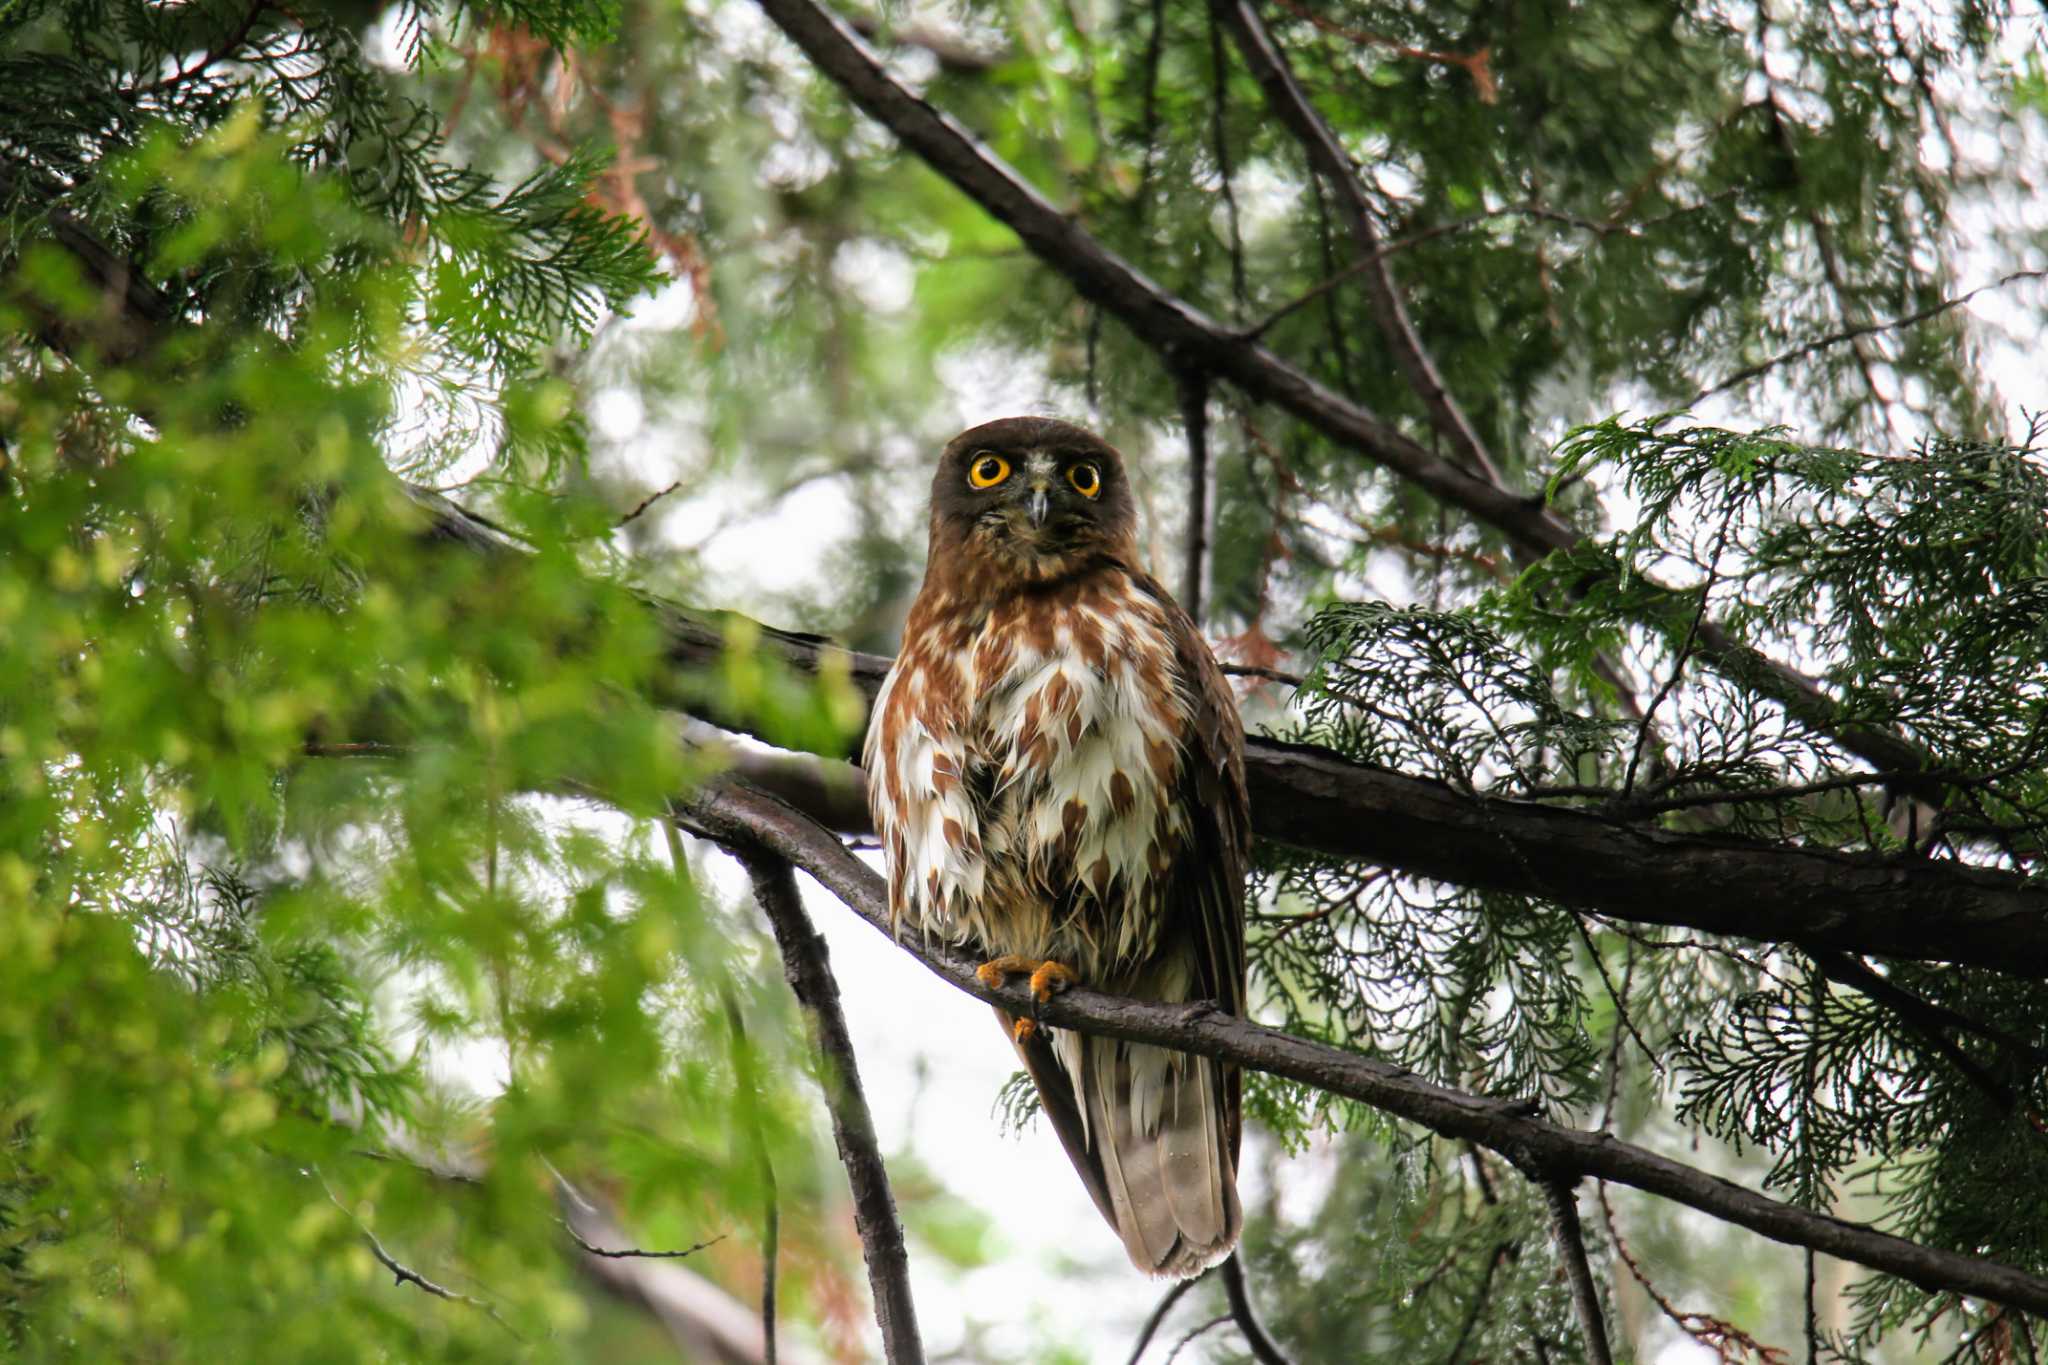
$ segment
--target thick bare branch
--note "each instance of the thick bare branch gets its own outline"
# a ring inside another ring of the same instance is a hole
[[[720,839],[748,869],[757,901],[768,918],[784,962],[785,974],[807,1016],[823,1061],[823,1082],[839,1153],[852,1190],[856,1225],[862,1244],[886,1356],[891,1365],[922,1365],[924,1355],[910,1289],[908,1256],[879,1142],[860,1082],[857,1062],[822,936],[817,933],[803,907],[788,860],[751,839],[742,827],[727,825]]]
[[[1809,1248],[1895,1276],[1927,1289],[1962,1293],[2036,1313],[2048,1311],[2048,1280],[1989,1260],[1912,1242],[1864,1225],[1765,1197],[1726,1180],[1600,1132],[1574,1129],[1534,1117],[1526,1103],[1459,1092],[1382,1062],[1223,1014],[1210,1003],[1170,1005],[1124,999],[1077,987],[1036,1008],[1043,1023],[1220,1058],[1362,1102],[1451,1139],[1467,1140],[1507,1156],[1521,1169],[1555,1181],[1593,1176],[1653,1193],[1786,1244]],[[828,832],[775,799],[735,784],[718,784],[702,790],[683,807],[684,818],[719,840],[750,841],[805,870],[881,933],[890,933],[883,879]],[[902,946],[938,976],[970,995],[1022,1015],[1034,1008],[1026,985],[990,988],[977,979],[971,958],[943,945],[904,942]]]

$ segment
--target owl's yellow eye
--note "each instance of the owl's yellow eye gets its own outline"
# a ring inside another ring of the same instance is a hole
[[[987,452],[974,459],[969,469],[969,484],[978,489],[986,489],[1001,483],[1010,474],[1010,465],[1001,457]]]
[[[1097,497],[1101,488],[1101,479],[1098,467],[1090,463],[1078,463],[1068,469],[1068,479],[1076,491],[1091,499]]]

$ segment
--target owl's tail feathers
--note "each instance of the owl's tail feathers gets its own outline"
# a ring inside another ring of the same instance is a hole
[[[1151,1276],[1190,1278],[1227,1256],[1238,1240],[1243,1218],[1236,1188],[1231,1119],[1221,1066],[1216,1061],[1111,1039],[1069,1035],[1079,1054],[1077,1084],[1090,1153],[1097,1163],[1109,1198],[1108,1213],[1134,1264]]]

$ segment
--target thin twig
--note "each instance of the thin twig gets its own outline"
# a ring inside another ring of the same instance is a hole
[[[1230,1314],[1224,1314],[1212,1318],[1194,1328],[1179,1339],[1161,1365],[1171,1365],[1186,1347],[1201,1336],[1232,1321]]]
[[[823,1062],[822,1083],[837,1145],[853,1196],[856,1226],[862,1245],[888,1365],[921,1365],[924,1357],[910,1286],[904,1237],[873,1123],[860,1080],[857,1061],[822,936],[817,933],[803,907],[789,862],[753,844],[727,845],[750,874],[756,898],[769,922],[784,962],[785,975],[807,1017]]]
[[[1179,397],[1188,452],[1188,501],[1180,605],[1199,626],[1207,606],[1211,558],[1210,545],[1214,501],[1212,460],[1207,433],[1207,379],[1199,371],[1188,371],[1178,376]]]
[[[1562,1258],[1585,1343],[1587,1360],[1592,1365],[1613,1365],[1612,1358],[1596,1285],[1591,1272],[1572,1184],[1564,1180],[1543,1178],[1540,1182],[1551,1216],[1553,1237]]]
[[[1239,676],[1256,678],[1298,688],[1306,682],[1302,675],[1264,666],[1227,663],[1219,663],[1220,670],[1227,676]]]
[[[1483,104],[1494,104],[1498,98],[1498,87],[1489,65],[1491,48],[1483,46],[1469,54],[1415,47],[1378,33],[1347,27],[1324,17],[1299,0],[1279,0],[1281,7],[1321,31],[1358,45],[1380,47],[1404,58],[1455,67],[1464,71],[1473,81],[1476,95]]]
[[[1142,1327],[1126,1365],[1140,1365],[1141,1358],[1167,1315],[1178,1302],[1202,1277],[1198,1276],[1179,1281],[1164,1294]]]
[[[607,1249],[596,1246],[587,1240],[565,1219],[558,1219],[570,1236],[583,1251],[596,1256],[615,1259],[641,1258],[652,1259],[678,1259],[685,1258],[725,1240],[725,1233],[682,1249],[668,1250],[652,1250],[636,1248]]]
[[[1512,1248],[1512,1243],[1503,1242],[1496,1245],[1489,1256],[1479,1284],[1469,1305],[1458,1334],[1445,1361],[1445,1365],[1459,1365],[1466,1346],[1483,1315],[1489,1297],[1491,1282],[1500,1265],[1507,1259]]]
[[[517,1333],[492,1305],[487,1302],[445,1287],[400,1262],[388,1251],[370,1228],[339,1197],[322,1176],[321,1183],[331,1202],[351,1220],[364,1237],[376,1260],[394,1276],[394,1284],[410,1284],[435,1297],[469,1306],[486,1314],[503,1329],[517,1338]]]
[[[1291,1365],[1258,1318],[1249,1294],[1239,1252],[1233,1252],[1220,1266],[1232,1317],[1255,1358],[1263,1365]]]
[[[1626,1033],[1636,1044],[1659,1075],[1664,1072],[1664,1066],[1656,1052],[1648,1045],[1636,1027],[1629,1012],[1625,987],[1618,990],[1607,969],[1603,957],[1590,935],[1581,916],[1574,914],[1572,919],[1582,943],[1586,948],[1606,991],[1615,1007],[1618,1019]]]
[[[1690,1339],[1715,1353],[1723,1365],[1738,1365],[1744,1358],[1751,1358],[1763,1365],[1788,1365],[1784,1349],[1768,1346],[1728,1321],[1709,1314],[1681,1310],[1659,1290],[1633,1256],[1621,1234],[1603,1182],[1596,1182],[1596,1197],[1610,1242],[1629,1275],[1666,1317]],[[1812,1253],[1808,1250],[1808,1289],[1810,1306]]]
[[[1849,327],[1783,352],[1757,364],[1742,369],[1692,395],[1681,407],[1690,409],[1707,398],[1756,379],[1783,365],[1837,345],[1853,342],[1864,337],[1912,326],[1961,307],[1983,293],[2004,288],[2022,280],[2048,278],[2048,270],[2035,269],[2010,272],[2001,278],[1907,315],[1888,320]]]
[[[614,529],[620,529],[636,520],[658,501],[679,489],[682,485],[683,480],[677,479],[663,489],[648,495],[616,522]]]
[[[1943,1028],[1954,1024],[1947,1011],[1894,984],[1852,956],[1838,952],[1808,950],[1816,967],[1829,979],[1856,989],[1874,1002],[1889,1009],[1922,1038],[1963,1077],[1982,1092],[2001,1112],[2010,1113],[2016,1105],[2013,1090],[1998,1080],[1943,1032]]]

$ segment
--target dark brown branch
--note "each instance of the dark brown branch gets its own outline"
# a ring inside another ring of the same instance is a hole
[[[1949,862],[1906,861],[1720,836],[1680,833],[1531,801],[1477,795],[1441,782],[1350,761],[1328,750],[1253,736],[1246,754],[1254,830],[1262,839],[1307,851],[1372,863],[1446,883],[1531,896],[1627,922],[1691,929],[1772,943],[1904,959],[1969,963],[2032,978],[2048,977],[2048,894],[2018,875]],[[807,756],[753,754],[738,771],[842,834],[872,833],[859,769]]]
[[[1473,1095],[1430,1082],[1389,1064],[1223,1014],[1211,1002],[1171,1005],[1122,999],[1077,986],[1036,1008],[1046,1024],[1219,1058],[1355,1100],[1454,1140],[1470,1140],[1554,1181],[1593,1176],[1653,1193],[1789,1245],[1807,1247],[1896,1276],[1928,1290],[1963,1293],[2031,1312],[2048,1312],[2048,1280],[1999,1263],[1913,1242],[1862,1224],[1784,1203],[1606,1134],[1565,1127],[1534,1117],[1525,1103]],[[715,839],[760,847],[802,868],[879,932],[890,933],[885,889],[879,875],[813,822],[770,797],[731,783],[703,788],[682,809],[682,816]],[[969,956],[941,945],[904,942],[902,946],[937,976],[970,995],[1021,1015],[1034,1008],[1027,986],[992,988],[979,981]]]
[[[1240,1254],[1234,1251],[1219,1267],[1224,1283],[1232,1317],[1255,1359],[1263,1365],[1292,1365],[1288,1359],[1271,1337],[1258,1317],[1250,1298]]]
[[[1527,557],[1580,546],[1584,539],[1537,499],[1516,495],[1478,471],[1437,456],[1377,415],[1157,285],[1059,209],[955,121],[890,76],[856,35],[814,0],[758,0],[766,13],[854,103],[886,127],[931,168],[1017,234],[1032,253],[1065,276],[1082,296],[1116,317],[1175,366],[1194,365],[1232,382],[1254,400],[1269,403],[1503,533]],[[1777,704],[1799,723],[1829,735],[1877,768],[1911,770],[1926,766],[1925,753],[1896,733],[1841,720],[1835,703],[1814,680],[1742,643],[1722,627],[1708,622],[1699,633],[1704,658],[1722,675]],[[1660,620],[1660,602],[1644,599],[1643,620]]]
[[[852,1191],[856,1226],[861,1241],[887,1361],[892,1365],[922,1365],[924,1355],[910,1290],[908,1258],[888,1176],[859,1077],[857,1062],[822,936],[816,932],[802,904],[789,862],[748,838],[746,830],[728,825],[721,839],[748,871],[783,958],[786,978],[807,1016],[822,1059],[822,1080],[838,1149]]]
[[[1227,378],[1258,400],[1274,403],[1310,425],[1539,550],[1570,546],[1578,537],[1535,501],[1516,497],[1491,482],[1433,454],[1379,417],[1164,290],[1086,231],[953,120],[890,76],[847,25],[811,0],[759,0],[765,12],[853,102],[892,131],[909,149],[1020,237],[1032,252],[1065,275],[1082,295],[1125,323],[1138,337],[1179,364],[1193,364]]]
[[[1334,189],[1362,259],[1371,263],[1363,275],[1375,320],[1406,382],[1423,404],[1432,425],[1461,459],[1495,486],[1503,484],[1500,473],[1468,417],[1449,390],[1408,314],[1406,304],[1389,268],[1370,204],[1347,153],[1313,106],[1249,0],[1212,0],[1212,14],[1229,32],[1277,118],[1303,147],[1312,169]]]
[[[1614,1365],[1596,1285],[1590,1268],[1572,1182],[1545,1178],[1540,1182],[1551,1217],[1553,1238],[1563,1263],[1586,1348],[1585,1355],[1590,1365]]]
[[[1971,1025],[1969,1021],[1896,985],[1848,953],[1809,950],[1809,956],[1827,979],[1851,987],[1894,1014],[1925,1041],[1962,1076],[1981,1091],[1999,1110],[2010,1113],[2016,1104],[2013,1092],[1946,1035],[1946,1028]]]

